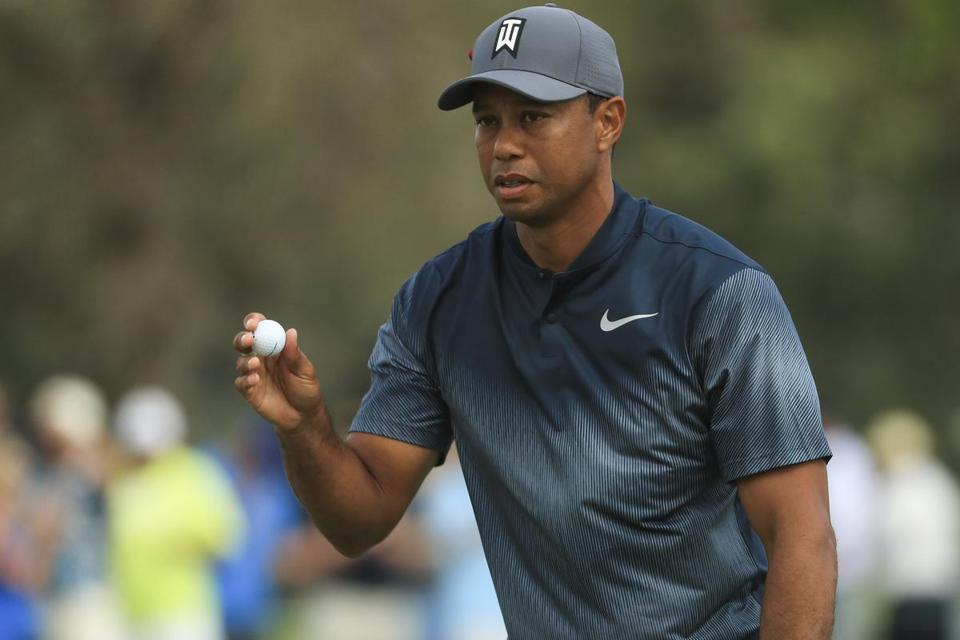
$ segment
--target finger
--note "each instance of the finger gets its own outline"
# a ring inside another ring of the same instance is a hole
[[[294,328],[290,328],[286,330],[286,339],[284,348],[282,353],[285,358],[296,358],[301,353],[298,344],[298,331]]]
[[[241,331],[236,334],[233,340],[233,345],[234,349],[241,353],[246,354],[250,353],[253,343],[253,334],[248,331]]]
[[[262,365],[261,359],[257,356],[249,357],[251,356],[242,356],[237,358],[236,367],[237,374],[245,375],[259,370]]]
[[[313,364],[300,347],[300,336],[295,329],[287,329],[287,341],[280,356],[290,373],[304,380],[316,378],[317,372],[314,368]]]
[[[240,376],[235,378],[234,385],[238,392],[247,397],[251,391],[252,387],[247,381],[247,376]]]
[[[259,383],[260,379],[259,374],[252,374],[248,375],[242,375],[235,378],[234,385],[237,390],[246,395],[249,392]]]
[[[286,330],[286,340],[284,348],[280,355],[291,372],[295,375],[302,377],[312,377],[315,375],[313,365],[299,347],[298,340],[298,332],[294,327]]]
[[[247,314],[244,318],[243,323],[244,328],[248,330],[252,331],[256,328],[257,324],[265,318],[264,314],[257,312],[252,312]]]

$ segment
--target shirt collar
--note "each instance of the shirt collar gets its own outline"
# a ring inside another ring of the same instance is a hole
[[[564,273],[571,273],[589,270],[603,262],[620,248],[626,239],[636,227],[641,207],[636,199],[614,182],[614,202],[610,212],[587,246]],[[505,235],[513,253],[524,264],[533,269],[539,269],[526,253],[518,239],[515,222],[504,218],[504,227]]]

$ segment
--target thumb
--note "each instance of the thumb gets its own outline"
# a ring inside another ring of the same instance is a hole
[[[309,376],[313,375],[313,369],[311,364],[299,347],[298,340],[298,331],[294,328],[289,328],[286,332],[286,340],[284,348],[280,355],[289,369],[294,375],[301,376]]]

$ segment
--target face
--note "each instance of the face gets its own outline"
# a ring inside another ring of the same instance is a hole
[[[597,180],[602,163],[607,158],[597,140],[602,127],[599,116],[589,111],[587,95],[557,103],[539,103],[499,86],[484,83],[475,91],[473,109],[476,124],[475,141],[483,179],[505,217],[533,226],[547,225],[568,210],[591,183]]]

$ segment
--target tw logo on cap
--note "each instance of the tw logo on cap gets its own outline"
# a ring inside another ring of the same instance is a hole
[[[526,19],[522,18],[508,18],[503,20],[498,31],[496,43],[492,54],[491,59],[495,58],[501,51],[506,50],[515,58],[517,57],[520,36],[523,30]]]

